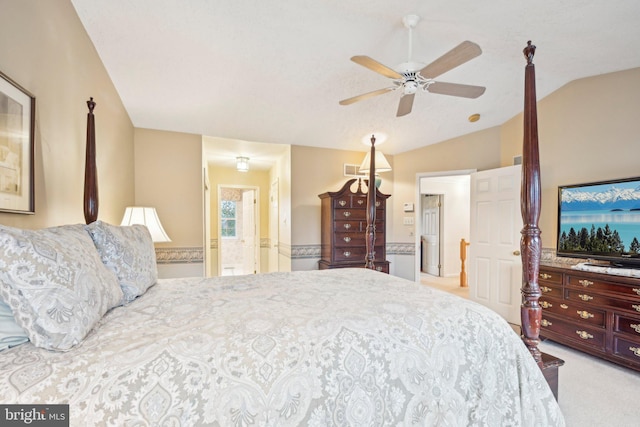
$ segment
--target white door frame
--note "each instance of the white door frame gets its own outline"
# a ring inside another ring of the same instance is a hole
[[[217,257],[217,275],[222,276],[222,267],[221,263],[222,253],[221,220],[221,196],[222,188],[244,189],[249,190],[254,190],[256,195],[256,203],[254,203],[254,218],[255,222],[256,238],[254,242],[256,246],[256,272],[260,274],[260,191],[259,187],[255,186],[224,184],[218,184],[217,189],[217,239],[218,244]]]
[[[477,171],[477,169],[467,169],[463,170],[458,170],[434,172],[425,172],[417,173],[415,182],[416,194],[415,198],[418,202],[417,211],[418,213],[422,212],[422,203],[420,183],[422,178],[429,178],[447,176],[469,175]],[[416,256],[414,256],[415,264],[414,269],[416,282],[420,283],[421,276],[420,263],[420,241],[421,237],[418,230],[422,230],[422,223],[421,214],[415,215],[415,230],[414,235],[415,239],[414,244],[414,249]],[[440,226],[440,230],[442,230],[445,218],[441,218]],[[440,240],[442,241],[442,236],[440,236]],[[440,253],[442,263],[442,252],[441,255]]]

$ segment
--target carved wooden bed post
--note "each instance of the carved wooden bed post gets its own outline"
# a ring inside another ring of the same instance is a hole
[[[523,274],[521,317],[524,342],[539,366],[543,366],[541,351],[538,348],[540,327],[542,312],[538,302],[541,294],[538,281],[541,250],[540,230],[538,226],[541,206],[540,205],[541,193],[536,100],[535,77],[535,67],[532,63],[536,47],[528,41],[527,46],[523,51],[527,61],[525,72],[524,115],[524,127],[521,193],[521,206],[523,225],[521,243],[521,251]]]
[[[87,104],[89,111],[87,118],[86,151],[85,166],[84,197],[84,215],[86,224],[96,221],[98,214],[98,194],[97,177],[95,147],[95,126],[93,110],[96,104],[91,97]]]
[[[371,141],[370,162],[368,188],[366,219],[367,226],[366,229],[366,249],[365,268],[375,270],[374,259],[375,261],[375,231],[376,209],[376,197],[375,174],[375,136],[372,134]]]

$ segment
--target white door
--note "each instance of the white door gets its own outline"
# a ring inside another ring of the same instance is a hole
[[[256,195],[256,191],[252,189],[242,191],[242,202],[243,206],[242,213],[242,231],[243,265],[243,274],[254,274],[258,272],[258,261],[257,236],[256,215],[255,213],[257,200]]]
[[[423,272],[433,275],[440,276],[440,195],[428,195],[424,197],[423,205],[423,215],[422,222],[423,232],[422,237],[424,254],[423,259]]]
[[[279,182],[277,178],[271,185],[269,201],[269,236],[270,240],[269,255],[268,262],[269,260],[269,271],[272,272],[279,271],[278,263],[279,259],[279,251],[278,247],[279,233]]]
[[[523,228],[520,210],[520,193],[521,165],[479,172],[471,174],[471,211],[470,240],[468,266],[470,298],[494,310],[509,322],[520,325],[520,317],[522,266],[520,254],[520,232]]]

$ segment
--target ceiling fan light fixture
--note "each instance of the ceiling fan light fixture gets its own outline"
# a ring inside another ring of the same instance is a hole
[[[414,94],[417,92],[418,88],[419,87],[417,82],[413,80],[407,80],[403,85],[403,94],[405,95],[409,95]]]

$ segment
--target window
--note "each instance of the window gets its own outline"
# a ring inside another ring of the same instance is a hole
[[[223,200],[221,203],[221,234],[222,238],[237,238],[236,227],[236,202],[227,200]]]

